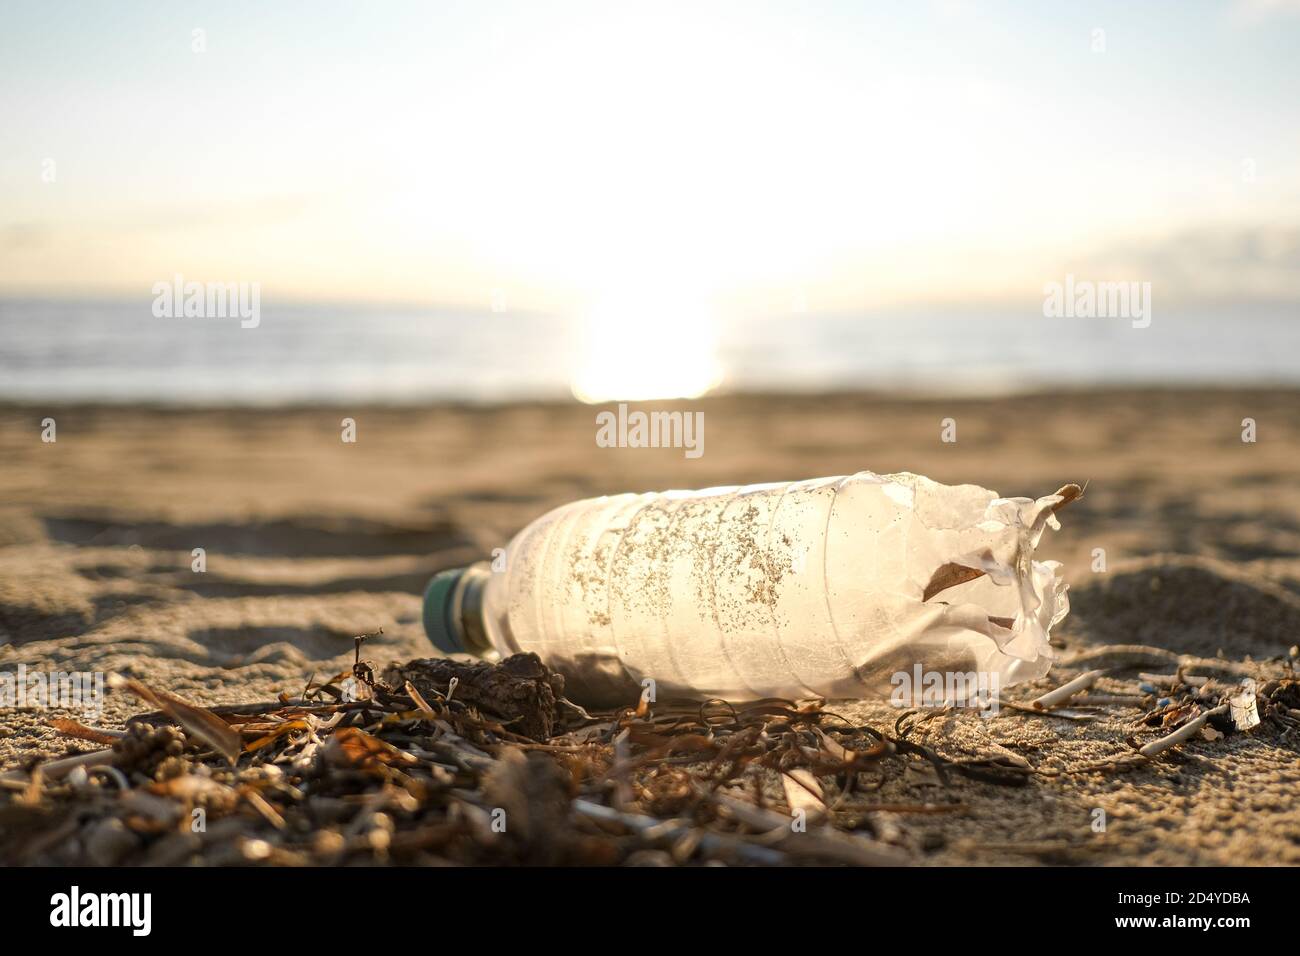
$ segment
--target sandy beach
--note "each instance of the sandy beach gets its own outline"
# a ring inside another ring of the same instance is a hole
[[[311,676],[340,671],[351,662],[354,634],[384,630],[366,649],[379,664],[432,654],[420,624],[420,591],[433,572],[483,557],[541,512],[571,499],[608,493],[796,479],[861,471],[914,471],[946,483],[977,483],[1007,495],[1043,496],[1068,481],[1088,484],[1043,552],[1064,562],[1074,610],[1054,637],[1063,661],[1045,680],[1011,694],[1023,701],[1091,667],[1114,667],[1096,689],[1116,695],[1135,694],[1139,670],[1172,672],[1176,665],[1107,658],[1106,645],[1136,645],[1223,663],[1227,677],[1281,678],[1300,638],[1300,489],[1295,480],[1300,390],[1120,390],[977,399],[894,400],[867,394],[717,396],[688,404],[704,414],[703,455],[690,459],[681,450],[598,447],[596,407],[560,403],[480,406],[172,409],[133,406],[0,406],[0,666],[125,673],[199,703],[235,703],[297,693]],[[896,816],[897,843],[913,862],[948,864],[1300,864],[1300,739],[1276,726],[1188,744],[1183,757],[1119,772],[1087,772],[1086,767],[1127,752],[1140,711],[1115,705],[1093,722],[1079,722],[1006,711],[991,721],[965,714],[937,715],[918,733],[943,753],[1010,752],[1041,771],[1026,787],[1006,789],[963,778],[950,786],[964,813]],[[50,729],[48,710],[0,710],[0,770],[66,751],[71,743]],[[919,774],[886,773],[872,799],[902,803],[932,798],[940,784]],[[113,727],[144,708],[132,698],[110,693],[101,723]],[[889,725],[896,716],[883,701],[837,705],[836,710]],[[956,420],[956,442],[941,442],[942,421]],[[42,442],[42,420],[55,419],[57,441]],[[1246,417],[1257,423],[1257,442],[1241,441]],[[346,418],[356,421],[356,443],[340,440]],[[205,549],[206,571],[191,570],[195,548]],[[1092,828],[1097,807],[1105,812],[1105,832]]]

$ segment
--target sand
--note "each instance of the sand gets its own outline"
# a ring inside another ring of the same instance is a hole
[[[431,654],[419,622],[419,593],[431,573],[483,556],[542,511],[574,498],[612,492],[795,479],[853,472],[911,470],[947,483],[976,482],[1008,495],[1044,495],[1070,480],[1089,485],[1045,550],[1065,563],[1074,611],[1056,635],[1064,662],[1044,681],[1009,695],[1023,701],[1098,662],[1086,656],[1104,644],[1143,644],[1230,663],[1241,673],[1278,677],[1300,635],[1300,485],[1296,481],[1300,391],[1124,391],[982,399],[894,401],[871,395],[714,397],[689,406],[705,412],[704,455],[691,459],[680,449],[613,449],[597,447],[595,409],[568,403],[474,407],[167,410],[141,407],[0,407],[0,669],[120,671],[203,703],[233,703],[299,692],[310,676],[339,672],[351,659],[353,634],[384,629],[366,653],[381,664]],[[919,864],[1300,864],[1300,741],[1277,726],[1187,745],[1184,757],[1123,772],[1078,772],[1089,765],[1127,752],[1139,710],[1118,705],[1090,724],[1005,711],[992,721],[966,714],[937,715],[914,733],[947,755],[1012,752],[1044,772],[1020,789],[961,779],[946,790],[924,773],[889,772],[862,802],[961,801],[965,812],[945,815],[886,814],[895,841]],[[0,709],[0,769],[70,746],[46,726],[55,711]],[[837,704],[836,711],[885,726],[899,716],[885,703]],[[140,704],[113,693],[100,722],[118,727]],[[1133,693],[1137,670],[1129,667],[1100,682],[1108,693]],[[41,420],[57,421],[57,442],[41,442]],[[340,440],[343,418],[356,419],[357,442]],[[945,418],[956,419],[957,442],[939,440]],[[1257,422],[1258,442],[1240,440],[1246,417]],[[192,571],[194,548],[205,548],[206,572]],[[1094,570],[1097,548],[1105,551],[1105,571]]]

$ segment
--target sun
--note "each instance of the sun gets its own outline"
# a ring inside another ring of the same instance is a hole
[[[716,350],[716,331],[711,310],[704,300],[688,296],[647,298],[643,290],[604,297],[587,313],[579,343],[581,359],[570,381],[573,396],[586,403],[699,397],[718,385],[723,377]]]

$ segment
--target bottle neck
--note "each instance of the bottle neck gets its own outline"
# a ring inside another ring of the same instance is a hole
[[[485,562],[480,562],[466,568],[457,584],[452,602],[452,622],[467,653],[481,657],[492,649],[492,643],[485,626],[484,603],[486,586],[492,575],[491,567]]]

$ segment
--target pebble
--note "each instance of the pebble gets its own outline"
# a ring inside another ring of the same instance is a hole
[[[146,864],[153,866],[178,866],[185,862],[202,848],[202,841],[197,834],[188,831],[167,834],[155,842],[150,849]]]
[[[345,847],[346,841],[337,831],[329,830],[322,830],[317,833],[314,839],[315,850],[318,854],[325,855],[341,852]]]
[[[87,836],[85,845],[87,854],[96,866],[114,866],[140,846],[140,839],[127,829],[120,819],[114,818],[107,818],[94,825]]]
[[[262,861],[267,859],[272,855],[273,847],[269,842],[259,839],[251,839],[244,841],[241,848],[244,859],[252,861]]]

